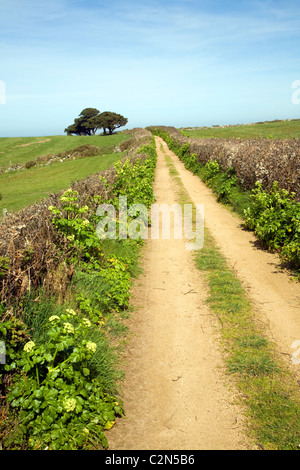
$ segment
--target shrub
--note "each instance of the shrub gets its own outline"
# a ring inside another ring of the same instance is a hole
[[[300,203],[294,201],[295,195],[283,189],[279,188],[278,183],[274,182],[270,192],[263,189],[261,183],[257,183],[256,188],[252,194],[253,203],[245,212],[245,226],[249,229],[254,230],[259,240],[265,244],[268,248],[279,250],[282,256],[286,261],[291,262],[297,266],[300,266]]]
[[[31,160],[31,161],[26,162],[25,167],[27,169],[29,169],[37,165],[37,162],[35,160]]]
[[[117,402],[116,398],[104,393],[102,385],[93,369],[91,360],[97,349],[97,343],[90,340],[92,323],[86,318],[77,316],[74,310],[70,309],[60,316],[54,315],[49,318],[46,334],[48,338],[47,342],[37,344],[31,340],[26,342],[16,362],[21,369],[19,380],[14,383],[8,396],[8,400],[12,407],[19,410],[23,435],[27,440],[29,449],[45,448],[69,450],[81,448],[90,440],[99,440],[106,449],[107,441],[103,430],[108,429],[112,426],[117,415],[123,415],[122,406]]]

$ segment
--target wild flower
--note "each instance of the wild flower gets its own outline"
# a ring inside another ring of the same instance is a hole
[[[56,321],[54,320],[59,320],[59,316],[55,315],[54,315],[50,317],[49,320],[51,322]]]
[[[65,400],[64,407],[67,412],[69,412],[74,411],[76,407],[76,399],[72,398]]]
[[[74,333],[74,328],[72,324],[67,322],[66,322],[62,325],[64,325],[64,331],[68,333]]]
[[[24,351],[28,353],[32,351],[32,349],[35,347],[35,343],[32,341],[30,341],[26,343],[24,347]]]
[[[96,351],[97,347],[96,343],[89,341],[86,344],[86,348],[94,353]]]
[[[75,316],[78,314],[73,310],[75,309],[66,309],[66,312],[70,315]]]

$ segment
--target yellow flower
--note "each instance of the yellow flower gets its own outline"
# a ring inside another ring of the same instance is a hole
[[[66,312],[71,315],[74,316],[76,316],[77,315],[75,311],[72,309],[66,309]]]
[[[72,398],[68,399],[67,399],[64,404],[64,407],[68,413],[69,412],[74,411],[74,410],[76,407],[76,399]]]
[[[94,352],[96,351],[97,347],[96,343],[89,341],[86,344],[86,348],[91,351]]]
[[[59,321],[59,316],[55,315],[51,316],[49,319],[49,321],[52,322],[58,319]]]
[[[24,347],[24,351],[27,352],[29,352],[34,348],[35,344],[33,341],[30,341],[26,343]]]
[[[74,329],[73,325],[67,322],[65,322],[64,325],[64,331],[68,333],[74,333]]]

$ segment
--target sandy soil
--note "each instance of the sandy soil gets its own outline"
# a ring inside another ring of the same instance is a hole
[[[127,417],[119,420],[107,434],[110,450],[243,450],[251,448],[244,432],[243,410],[235,403],[236,391],[224,372],[221,351],[218,344],[219,324],[206,305],[207,290],[204,278],[195,265],[192,252],[186,250],[185,240],[169,240],[148,240],[143,251],[143,273],[133,287],[132,304],[136,307],[128,324],[132,334],[129,340],[125,357],[125,380],[123,386],[123,399]],[[176,184],[170,176],[160,145],[161,140],[157,138],[158,160],[154,190],[159,204],[166,203],[171,205],[177,201]],[[209,214],[214,199],[199,180],[186,172],[176,157],[165,147],[175,163],[187,189],[191,191],[196,203],[203,202],[203,195],[209,199],[204,201]],[[208,218],[208,223],[213,225],[218,223],[213,216]],[[238,259],[236,252],[232,264]],[[236,220],[229,215],[236,225]]]

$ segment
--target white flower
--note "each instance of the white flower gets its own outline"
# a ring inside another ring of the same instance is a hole
[[[94,353],[96,351],[97,347],[96,343],[89,341],[86,344],[86,348]]]
[[[83,220],[82,224],[86,226],[89,225],[89,220],[87,219],[83,219]]]
[[[33,341],[30,341],[26,343],[24,347],[24,351],[27,352],[29,352],[34,348],[35,344]]]
[[[85,318],[84,317],[82,321],[86,326],[90,327],[91,325],[91,321],[90,323],[89,319]]]

